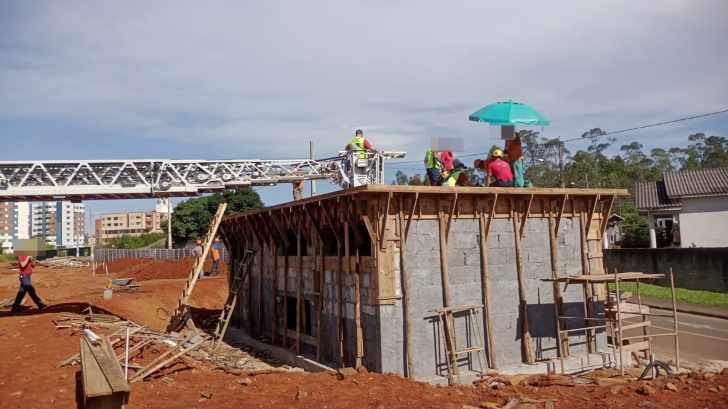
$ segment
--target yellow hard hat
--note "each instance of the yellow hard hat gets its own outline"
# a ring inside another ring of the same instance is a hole
[[[503,156],[503,151],[499,149],[495,149],[492,154],[493,157],[497,157],[502,158]]]

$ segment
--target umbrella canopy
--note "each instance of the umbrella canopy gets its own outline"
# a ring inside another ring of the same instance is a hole
[[[488,105],[469,116],[469,121],[486,122],[497,126],[512,125],[549,125],[551,122],[544,117],[534,109],[526,105],[508,100],[508,102],[500,102]]]

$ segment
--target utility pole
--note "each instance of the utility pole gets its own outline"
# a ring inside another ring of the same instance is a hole
[[[316,196],[316,184],[315,180],[311,180],[311,197]],[[314,142],[310,140],[310,159],[312,160],[316,159],[314,157]]]
[[[172,233],[171,222],[172,224],[171,215],[171,198],[167,198],[167,202],[168,218],[167,220],[168,224],[168,249],[172,249]]]
[[[565,189],[564,171],[563,156],[563,152],[561,138],[559,135],[559,167],[560,187]]]
[[[588,175],[589,174],[585,174],[585,188],[589,189]]]

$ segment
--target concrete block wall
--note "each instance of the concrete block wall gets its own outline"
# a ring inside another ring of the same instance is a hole
[[[412,337],[414,368],[417,378],[426,378],[446,373],[444,339],[436,314],[429,311],[443,306],[443,299],[439,247],[439,226],[437,220],[413,220],[407,243],[407,254],[412,316]],[[491,225],[487,248],[496,357],[499,367],[515,366],[522,362],[521,330],[515,245],[512,219],[494,219]],[[522,241],[524,275],[529,311],[529,324],[537,359],[556,357],[556,325],[552,283],[540,281],[551,276],[551,265],[548,229],[548,219],[530,218],[526,225],[526,236]],[[477,219],[456,219],[452,222],[447,251],[450,287],[451,305],[484,304],[481,272],[479,224]],[[405,374],[406,356],[403,337],[405,325],[403,304],[399,302],[394,306],[382,306],[378,308],[381,328],[382,371]],[[558,241],[560,274],[581,274],[580,234],[578,228],[578,218],[562,220],[562,234]],[[463,349],[475,345],[468,318],[463,314],[456,314],[456,349]],[[583,293],[580,286],[572,286],[564,295],[566,313],[571,316],[584,316]],[[583,334],[573,333],[570,338],[572,355],[586,351]],[[475,354],[471,356],[462,355],[459,360],[460,368],[480,370]],[[486,343],[484,309],[479,316],[478,325],[483,343]],[[606,337],[602,331],[597,338],[598,347],[606,348]],[[570,321],[570,328],[583,328],[583,321]]]

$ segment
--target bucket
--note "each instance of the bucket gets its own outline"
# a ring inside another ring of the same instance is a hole
[[[103,290],[103,299],[108,300],[112,299],[113,295],[113,289],[107,288]]]

